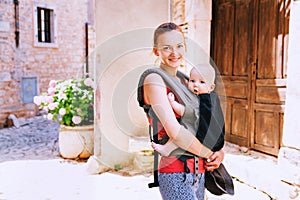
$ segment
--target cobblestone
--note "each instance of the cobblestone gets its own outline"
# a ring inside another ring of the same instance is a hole
[[[16,160],[35,159],[46,159],[57,158],[59,157],[58,146],[58,135],[59,123],[45,119],[41,116],[26,119],[25,120],[20,128],[13,127],[4,129],[0,129],[0,163],[6,161]]]

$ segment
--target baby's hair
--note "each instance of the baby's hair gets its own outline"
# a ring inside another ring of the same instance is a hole
[[[193,70],[195,70],[199,73],[200,73],[201,76],[211,84],[214,84],[215,80],[215,71],[213,67],[209,64],[208,63],[206,64],[200,64],[196,66],[191,69],[191,74]]]
[[[164,23],[157,27],[154,32],[154,36],[153,40],[154,42],[154,46],[158,45],[157,44],[157,40],[158,36],[166,32],[173,31],[171,30],[176,30],[182,33],[183,34],[184,34],[181,28],[181,27],[176,24],[172,22],[166,22],[168,23]]]

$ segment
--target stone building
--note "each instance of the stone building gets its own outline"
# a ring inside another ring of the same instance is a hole
[[[82,76],[85,70],[85,59],[89,51],[88,49],[93,48],[94,43],[93,16],[93,1],[89,0],[80,0],[76,1],[60,0],[1,0],[0,3],[0,128],[3,127],[9,114],[13,114],[17,117],[27,117],[36,115],[37,108],[33,103],[33,96],[45,92],[51,79],[61,79]]]
[[[296,0],[247,0],[243,1],[237,0],[141,0],[137,5],[135,0],[119,1],[114,0],[108,1],[95,1],[96,17],[96,37],[97,48],[93,55],[95,63],[97,84],[96,107],[95,148],[94,157],[90,157],[91,164],[96,160],[112,167],[117,164],[126,165],[132,157],[130,153],[130,139],[141,136],[147,136],[147,124],[144,113],[138,106],[136,100],[136,88],[139,75],[146,66],[154,63],[155,59],[151,54],[153,29],[163,22],[172,21],[183,25],[189,38],[202,48],[205,53],[213,58],[219,70],[219,74],[223,81],[226,93],[220,95],[226,96],[226,103],[224,107],[226,126],[226,139],[231,142],[278,157],[279,166],[282,166],[280,177],[290,183],[300,185],[299,162],[300,151],[299,104],[299,53],[299,14],[300,3]],[[112,20],[114,23],[105,23]]]

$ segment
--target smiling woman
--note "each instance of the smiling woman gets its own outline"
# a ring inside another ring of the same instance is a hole
[[[185,52],[185,43],[183,35],[179,32],[175,30],[171,30],[173,31],[163,33],[157,37],[154,44],[153,53],[157,56],[159,57],[161,63],[165,64],[167,66],[176,68],[179,67],[182,63]],[[169,40],[168,39],[169,37],[173,39]]]
[[[162,156],[159,162],[158,170],[159,174],[154,173],[155,181],[149,187],[159,186],[160,192],[163,199],[193,199],[204,200],[204,175],[205,169],[209,170],[213,170],[219,166],[224,156],[224,152],[221,150],[214,153],[206,147],[195,137],[196,129],[195,125],[199,120],[199,115],[194,113],[199,113],[199,106],[195,105],[198,101],[194,98],[198,98],[187,89],[187,84],[183,74],[178,71],[179,68],[184,60],[185,54],[185,41],[183,33],[180,27],[173,23],[163,23],[154,32],[154,40],[153,53],[157,56],[160,61],[159,69],[155,68],[147,70],[142,74],[139,84],[139,91],[138,100],[140,104],[146,111],[149,122],[153,128],[154,134],[158,135],[159,142],[163,140],[167,137],[180,148],[167,155]],[[167,95],[168,92],[173,92],[176,100],[183,102],[186,107],[185,113],[181,118],[181,125],[177,120],[180,116],[176,115],[169,102]],[[204,159],[210,161],[205,162]],[[198,184],[194,185],[195,181]]]

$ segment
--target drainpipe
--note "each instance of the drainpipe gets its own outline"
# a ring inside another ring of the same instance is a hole
[[[89,33],[88,31],[88,27],[89,23],[87,21],[85,24],[85,59],[86,57],[85,69],[86,77],[90,76],[88,75],[89,71],[88,58],[89,51],[88,49],[89,45],[89,41],[88,36],[89,38],[88,33]]]
[[[15,16],[15,36],[16,46],[18,49],[19,43],[19,2],[18,0],[14,0],[14,4]]]

